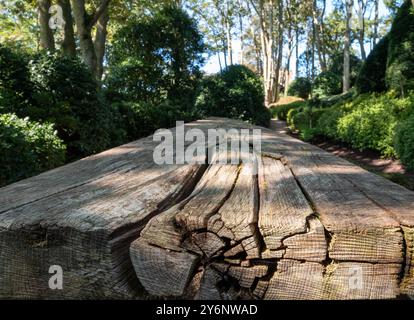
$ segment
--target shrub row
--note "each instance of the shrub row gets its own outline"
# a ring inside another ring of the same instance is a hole
[[[63,164],[65,161],[65,146],[62,140],[58,138],[57,133],[54,129],[52,124],[46,123],[41,124],[34,121],[29,121],[29,118],[21,119],[13,114],[1,114],[0,119],[0,187],[16,180],[28,177]]]
[[[290,110],[287,117],[288,123],[291,128],[299,131],[303,139],[309,140],[316,136],[323,136],[346,143],[352,147],[361,150],[375,150],[387,157],[398,157],[410,169],[414,169],[414,95],[404,98],[398,98],[391,94],[364,94],[349,102],[335,105],[329,108],[314,108],[306,107],[302,110],[298,109]]]
[[[282,105],[275,106],[270,108],[272,115],[280,120],[286,121],[287,119],[288,112],[293,109],[304,108],[302,107],[306,106],[306,102],[302,101],[296,101],[291,103]]]

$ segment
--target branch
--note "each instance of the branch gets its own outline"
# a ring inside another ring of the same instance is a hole
[[[91,28],[95,25],[100,17],[108,7],[110,0],[102,0],[101,3],[95,12],[92,16],[92,18],[89,22],[88,27]]]

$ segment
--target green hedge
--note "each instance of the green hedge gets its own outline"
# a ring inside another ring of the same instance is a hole
[[[414,112],[408,118],[397,125],[394,144],[395,146],[395,151],[398,156],[401,160],[407,167],[410,170],[414,170]]]
[[[317,125],[319,119],[325,110],[320,108],[313,108],[307,107],[302,110],[298,109],[291,110],[288,114],[288,124],[291,129],[299,131],[300,135],[302,139],[307,141],[312,139],[319,134],[319,131]]]
[[[291,109],[287,116],[289,126],[294,130],[298,130],[303,139],[308,140],[316,136],[322,136],[347,143],[352,147],[361,150],[375,150],[387,157],[398,157],[409,169],[413,169],[414,161],[414,137],[413,123],[414,107],[414,95],[404,98],[398,98],[391,94],[364,94],[349,102],[335,105],[329,108],[317,108]]]
[[[274,117],[278,118],[280,120],[286,121],[288,112],[292,109],[296,109],[301,108],[306,106],[306,102],[302,101],[296,101],[288,104],[271,107],[270,110],[273,116]]]
[[[65,161],[65,147],[62,141],[57,136],[52,124],[41,124],[37,122],[30,121],[26,118],[22,120],[13,114],[2,114],[0,118],[0,185],[2,186],[7,184],[39,173],[63,164]]]

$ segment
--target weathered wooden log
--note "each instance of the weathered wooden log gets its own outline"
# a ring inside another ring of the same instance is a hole
[[[223,148],[213,155],[211,164],[156,165],[152,158],[156,143],[149,137],[0,189],[0,298],[143,298],[224,299],[391,299],[403,294],[414,295],[414,193],[317,148],[284,134],[261,128],[262,132],[248,137],[251,151],[255,139],[261,139],[261,149],[256,151],[253,162],[244,162],[249,156],[238,150],[229,153]],[[185,131],[195,127],[205,132],[214,128],[259,129],[239,121],[215,118],[186,124]],[[53,265],[61,266],[63,273],[63,291],[49,288],[49,268]],[[215,161],[226,157],[239,159],[234,163],[222,163]],[[205,140],[204,146],[207,151],[217,143]],[[236,139],[247,139],[233,134]]]

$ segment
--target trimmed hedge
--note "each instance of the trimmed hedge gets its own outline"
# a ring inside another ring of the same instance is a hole
[[[404,163],[409,170],[414,170],[414,113],[405,120],[397,125],[394,144],[395,146],[395,151],[402,163]]]
[[[293,129],[299,131],[302,138],[308,140],[316,136],[322,136],[349,144],[351,147],[361,150],[376,150],[386,157],[398,157],[410,169],[414,169],[414,123],[414,95],[404,98],[398,98],[391,94],[365,94],[358,97],[352,101],[341,104],[337,104],[329,108],[315,108],[293,109],[289,111],[287,117],[289,126]]]
[[[286,121],[287,119],[287,115],[290,110],[293,109],[301,108],[306,106],[306,102],[302,101],[296,101],[288,104],[275,106],[270,108],[271,114],[272,112],[273,117],[277,117],[280,120]]]
[[[58,138],[57,133],[54,129],[52,124],[47,123],[43,124],[28,120],[28,118],[22,119],[13,114],[1,114],[0,119],[0,186],[25,178],[32,176],[46,170],[62,165],[65,161],[65,147],[62,140]]]

